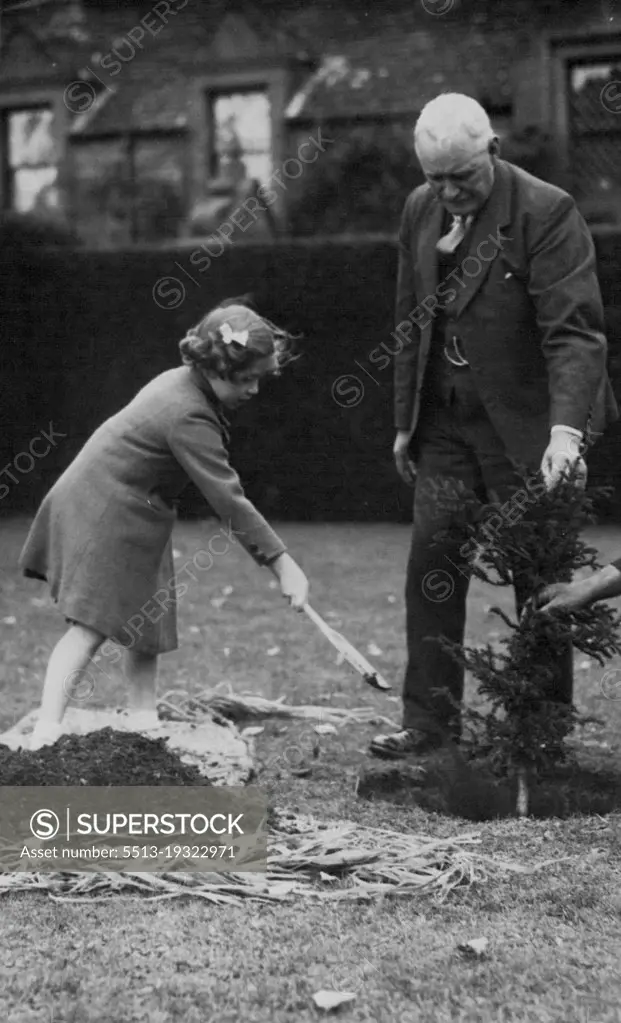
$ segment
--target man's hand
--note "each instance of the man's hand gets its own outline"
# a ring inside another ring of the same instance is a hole
[[[538,611],[546,613],[556,610],[566,610],[570,611],[590,606],[596,602],[621,595],[621,570],[616,567],[616,563],[611,563],[599,569],[590,576],[570,583],[552,583],[532,598],[531,606]]]
[[[580,452],[580,437],[562,430],[554,430],[551,434],[549,443],[544,454],[541,465],[541,470],[544,482],[548,490],[552,489],[563,473],[567,472],[576,464],[579,469],[579,475],[576,484],[581,487],[586,486],[587,476],[587,468]]]
[[[408,431],[398,431],[393,448],[393,452],[396,468],[399,475],[408,485],[414,486],[416,475],[416,468],[409,455],[409,446],[412,434]]]

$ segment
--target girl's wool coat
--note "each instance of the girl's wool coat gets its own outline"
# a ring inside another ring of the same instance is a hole
[[[177,648],[176,589],[171,536],[177,513],[174,503],[190,480],[198,487],[221,524],[221,543],[240,543],[259,565],[267,565],[287,548],[245,495],[238,476],[230,465],[225,444],[229,437],[220,402],[195,368],[184,366],[162,373],[142,389],[124,409],[100,425],[44,499],[33,522],[19,560],[24,575],[48,581],[53,599],[68,620],[79,622],[132,649],[150,653],[162,653]]]

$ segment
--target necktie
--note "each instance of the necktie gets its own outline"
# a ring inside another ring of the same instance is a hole
[[[460,215],[454,215],[452,224],[450,230],[437,241],[437,251],[447,254],[453,253],[462,242],[473,219],[471,215],[467,217]]]

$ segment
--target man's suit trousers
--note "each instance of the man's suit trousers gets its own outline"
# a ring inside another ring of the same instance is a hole
[[[408,658],[404,684],[404,726],[457,739],[461,736],[461,716],[449,698],[433,691],[445,686],[453,700],[462,703],[465,672],[433,638],[441,636],[463,644],[470,575],[469,560],[458,553],[468,539],[465,523],[480,515],[484,505],[503,504],[525,484],[504,453],[503,445],[480,400],[469,368],[442,372],[435,358],[431,381],[425,386],[423,410],[416,434],[416,479],[413,532],[406,579],[406,619]],[[573,674],[573,652],[570,645],[559,656],[559,673],[549,700],[564,703],[572,702]],[[531,595],[522,579],[514,576],[514,589],[518,613]],[[450,538],[441,536],[450,530]]]

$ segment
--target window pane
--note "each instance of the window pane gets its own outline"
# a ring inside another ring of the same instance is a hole
[[[248,177],[253,180],[257,180],[262,183],[266,184],[269,182],[272,172],[272,163],[271,154],[253,154],[245,153],[243,158],[247,171]]]
[[[162,180],[168,182],[176,188],[181,188],[183,181],[183,142],[177,138],[164,139],[137,139],[135,145],[135,164],[136,176],[139,181],[145,178]]]
[[[602,129],[619,130],[621,126],[619,119],[618,102],[621,91],[619,84],[621,74],[618,59],[608,61],[600,59],[584,63],[575,64],[569,67],[569,86],[570,114],[574,131],[597,130]],[[616,105],[612,107],[604,100],[607,94],[602,92],[608,87],[610,97],[616,99]]]
[[[213,100],[214,146],[217,155],[227,150],[236,142],[241,150],[241,158],[245,164],[248,176],[267,182],[272,171],[271,150],[272,135],[270,106],[267,94],[263,89],[217,95]]]
[[[13,179],[13,187],[12,206],[15,211],[22,213],[31,211],[36,207],[47,209],[52,209],[58,204],[58,197],[54,186],[57,176],[57,169],[52,167],[32,169],[26,168],[15,171]]]
[[[8,154],[9,164],[12,168],[50,164],[55,163],[54,143],[51,130],[53,118],[53,114],[51,110],[41,108],[32,110],[8,111]]]
[[[134,153],[135,183],[135,224],[138,237],[144,240],[156,240],[176,237],[185,214],[184,187],[184,164],[185,142],[183,138],[169,137],[157,139],[136,139]]]
[[[621,70],[619,57],[596,57],[571,64],[568,69],[569,127],[569,160],[572,177],[571,191],[581,203],[581,210],[590,223],[611,223],[618,220],[618,211],[621,201],[621,120],[619,108]]]
[[[83,241],[96,247],[118,244],[122,245],[129,242],[131,233],[131,195],[127,154],[127,144],[125,139],[109,139],[76,143],[73,148],[73,157],[75,176],[75,191],[73,197],[73,206],[80,226],[79,230]]]
[[[598,136],[576,137],[572,140],[571,161],[574,196],[580,197],[598,194],[604,199],[609,196],[618,204],[621,197],[621,167],[619,161],[620,144],[618,135],[613,136],[603,131]]]
[[[614,66],[609,62],[600,62],[573,66],[571,70],[571,84],[574,91],[579,93],[583,91],[585,87],[599,84],[600,90],[610,79],[614,70]]]
[[[108,140],[81,142],[73,145],[73,157],[77,181],[81,183],[91,183],[96,184],[110,178],[124,177],[126,173],[126,164],[127,142],[123,139],[112,139]]]

